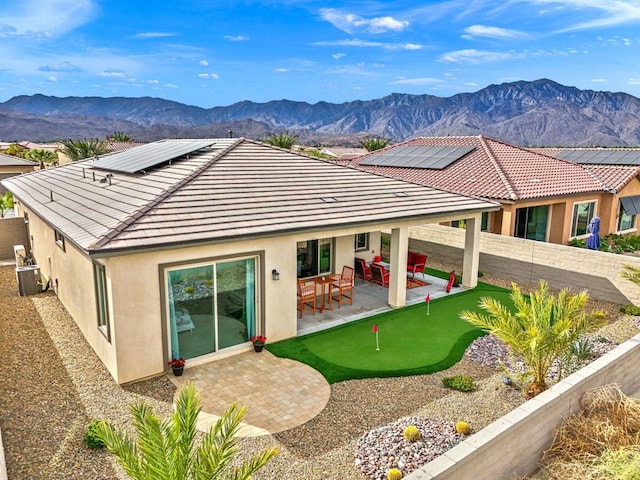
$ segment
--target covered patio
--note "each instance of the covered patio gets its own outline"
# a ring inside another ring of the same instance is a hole
[[[356,277],[353,295],[353,303],[342,305],[339,309],[334,301],[333,309],[316,310],[315,314],[306,311],[298,321],[298,335],[304,335],[381,313],[392,309],[388,301],[389,289],[376,284],[368,282]],[[451,295],[463,290],[463,286],[453,288],[449,294],[445,290],[447,280],[424,273],[417,273],[415,277],[429,285],[406,289],[406,305],[411,305],[419,303],[425,303],[425,298],[428,294],[431,300],[447,295]],[[321,305],[321,299],[317,298],[317,304]]]

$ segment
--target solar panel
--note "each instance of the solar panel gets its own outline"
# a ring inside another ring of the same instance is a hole
[[[169,141],[160,141],[147,144],[101,158],[91,163],[94,168],[126,173],[132,173],[139,172],[191,153],[213,144],[211,140],[204,141],[184,140],[173,140]]]
[[[582,164],[622,165],[640,165],[640,149],[632,150],[579,150],[573,149],[571,150],[564,150],[557,154],[554,158],[562,159]]]
[[[460,147],[442,146],[404,145],[379,153],[374,153],[361,161],[360,165],[398,167],[411,168],[444,169],[452,163],[461,158],[475,149],[475,147],[469,146]]]

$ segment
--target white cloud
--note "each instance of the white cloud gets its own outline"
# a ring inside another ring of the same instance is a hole
[[[18,36],[35,37],[51,37],[61,35],[89,22],[96,16],[98,9],[96,2],[89,0],[4,0],[0,9],[0,37]]]
[[[199,73],[197,76],[200,78],[209,78],[216,79],[216,80],[220,78],[216,73]]]
[[[628,81],[629,85],[640,85],[640,78],[629,78]]]
[[[336,60],[338,60],[345,57],[347,55],[343,53],[336,53],[331,56]]]
[[[273,70],[274,73],[283,73],[288,72],[291,70],[284,68],[280,67]]]
[[[148,80],[147,83],[150,84],[159,84],[159,80],[155,79],[151,79],[153,80]]]
[[[596,83],[607,83],[608,81],[607,79],[601,78],[595,78],[591,79],[591,82]]]
[[[418,77],[416,78],[404,78],[400,79],[390,82],[390,84],[403,85],[422,85],[438,83],[442,83],[444,80],[427,77]]]
[[[144,33],[139,33],[135,35],[135,38],[159,38],[176,36],[176,34],[175,33],[163,32],[142,32]]]
[[[573,9],[583,14],[589,9],[596,14],[597,18],[591,20],[578,23],[559,30],[557,32],[565,32],[598,28],[607,28],[625,24],[636,23],[640,20],[640,3],[636,0],[562,0],[563,6],[568,9]],[[540,3],[559,3],[555,0],[536,0]]]
[[[424,46],[419,44],[410,43],[406,43],[403,48],[406,50],[419,50],[424,48]]]
[[[38,68],[39,71],[52,72],[81,72],[82,70],[81,68],[67,61],[56,64],[49,64]]]
[[[199,63],[200,66],[204,66],[205,67],[209,65],[208,61],[206,60],[201,60]]]
[[[528,39],[533,38],[529,34],[517,30],[486,26],[482,25],[473,25],[464,29],[465,34],[463,38],[485,37],[497,39]]]
[[[236,36],[230,35],[224,35],[224,39],[234,42],[248,41],[250,37],[243,35],[234,35]]]
[[[47,78],[48,81],[53,82],[57,82],[57,78],[56,77],[52,75]]]
[[[100,73],[99,76],[103,77],[112,78],[124,78],[125,76],[124,72],[123,72],[119,70],[105,70]]]
[[[170,88],[179,88],[179,86],[175,84],[169,83],[164,84],[165,87]]]
[[[498,52],[470,49],[465,49],[463,50],[453,51],[442,55],[438,60],[445,63],[459,63],[476,64],[489,63],[522,58],[522,55],[506,52]]]
[[[332,46],[347,47],[370,48],[382,48],[390,50],[419,50],[426,47],[422,45],[413,43],[391,43],[367,41],[356,39],[344,39],[346,40],[324,41],[313,42],[312,45],[317,46]]]
[[[328,8],[323,8],[318,11],[322,19],[330,23],[335,27],[348,33],[352,33],[357,30],[376,34],[391,31],[399,32],[405,30],[409,25],[409,21],[401,21],[389,16],[376,17],[367,19],[351,13],[346,13],[338,9]]]

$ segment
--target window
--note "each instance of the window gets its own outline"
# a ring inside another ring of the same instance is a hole
[[[100,331],[104,334],[108,341],[110,341],[109,321],[108,312],[107,292],[106,281],[106,273],[104,265],[97,263],[93,263],[94,271],[94,282],[96,297],[97,319],[97,324]]]
[[[594,201],[589,202],[575,203],[573,209],[572,224],[570,237],[575,237],[588,234],[588,226],[590,221],[595,215],[596,202]]]
[[[622,231],[634,229],[636,224],[636,215],[631,215],[627,213],[623,207],[621,202],[618,214],[618,222],[617,231]]]
[[[368,250],[369,246],[369,235],[370,234],[366,233],[355,234],[355,243],[354,247],[355,251],[359,251]]]
[[[64,252],[65,250],[65,240],[63,235],[57,230],[54,231],[55,235],[55,242]]]
[[[332,263],[332,257],[333,243],[331,238],[312,240],[298,242],[297,247],[297,274],[298,278],[302,278],[311,277],[327,273],[331,273]]]
[[[489,216],[489,212],[482,212],[481,221],[481,231],[486,231],[488,230]]]
[[[546,241],[547,224],[548,216],[548,206],[537,206],[533,207],[521,208],[516,210],[516,222],[514,234],[515,237],[541,241]]]

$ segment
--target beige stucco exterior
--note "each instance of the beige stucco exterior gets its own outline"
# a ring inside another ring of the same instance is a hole
[[[196,246],[188,245],[150,251],[127,252],[115,255],[101,254],[100,258],[92,258],[66,240],[64,249],[56,242],[55,231],[38,216],[18,204],[18,215],[27,214],[32,253],[40,268],[44,284],[48,281],[90,344],[118,383],[124,383],[159,374],[165,371],[169,355],[169,325],[165,295],[165,268],[201,264],[212,260],[257,255],[257,331],[275,342],[297,335],[296,284],[297,279],[296,248],[299,241],[333,237],[333,272],[340,272],[343,265],[353,265],[354,252],[354,234],[370,233],[368,250],[356,253],[370,260],[380,252],[380,230],[392,230],[391,274],[388,303],[393,306],[404,306],[406,284],[404,280],[409,222],[392,222],[364,227],[327,230]],[[105,265],[108,306],[108,333],[98,327],[97,304],[94,284],[93,261]],[[477,275],[478,246],[472,246],[474,238],[470,236],[468,267],[465,271],[470,286],[474,286]],[[247,343],[191,360],[192,365],[249,349],[251,345]],[[479,224],[480,212],[467,219],[470,226]],[[271,273],[274,268],[280,273],[279,280],[273,280]],[[447,221],[451,218],[433,218],[434,222]]]

